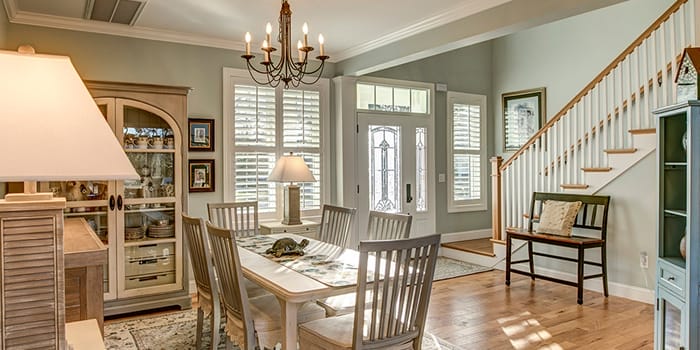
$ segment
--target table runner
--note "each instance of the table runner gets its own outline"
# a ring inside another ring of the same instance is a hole
[[[237,238],[236,241],[239,247],[246,249],[267,258],[304,275],[332,287],[339,287],[357,284],[358,253],[347,249],[311,239],[309,244],[304,250],[306,255],[300,256],[289,255],[278,257],[265,253],[280,236],[259,235],[255,236]]]

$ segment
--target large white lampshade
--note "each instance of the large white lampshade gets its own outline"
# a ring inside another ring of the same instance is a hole
[[[291,225],[301,224],[300,213],[300,191],[299,186],[294,184],[300,182],[315,182],[316,180],[301,156],[289,155],[285,155],[279,158],[268,177],[268,181],[281,182],[291,182],[285,187],[284,196],[284,212],[282,224]]]
[[[92,98],[68,57],[13,52],[0,50],[0,181],[118,180],[139,178],[116,137]]]

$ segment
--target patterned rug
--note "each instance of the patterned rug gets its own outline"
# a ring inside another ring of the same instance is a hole
[[[492,270],[492,268],[452,259],[444,257],[438,257],[435,273],[433,280],[435,281],[457,277],[478,273]]]
[[[104,332],[105,346],[109,350],[195,350],[195,339],[196,313],[195,309],[190,309],[157,316],[149,316],[131,320],[107,323]],[[422,350],[461,350],[461,348],[448,343],[434,335],[426,333],[423,338]],[[211,340],[208,334],[208,322],[205,322],[205,331],[201,348],[206,349]],[[225,349],[225,344],[221,343],[218,349]],[[224,335],[222,328],[221,334],[222,340]],[[240,349],[234,346],[234,350]]]

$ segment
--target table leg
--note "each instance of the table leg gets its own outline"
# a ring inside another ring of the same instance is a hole
[[[281,316],[283,337],[282,342],[282,350],[297,350],[297,316],[298,308],[302,305],[297,303],[287,302],[281,298],[277,298],[280,304],[282,314]]]

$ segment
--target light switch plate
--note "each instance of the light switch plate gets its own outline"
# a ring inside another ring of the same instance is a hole
[[[446,181],[446,177],[444,173],[440,173],[439,175],[438,173],[438,182],[440,183],[444,183]]]

